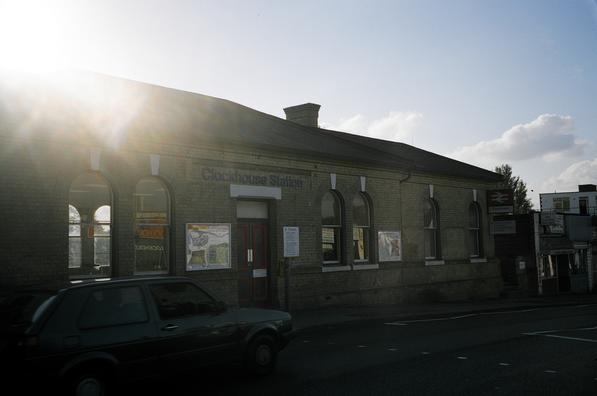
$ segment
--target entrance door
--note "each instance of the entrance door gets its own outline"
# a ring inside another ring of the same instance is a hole
[[[262,221],[244,222],[238,223],[238,251],[239,287],[239,302],[241,306],[263,306],[268,303],[269,291],[269,270],[268,227],[267,223]]]

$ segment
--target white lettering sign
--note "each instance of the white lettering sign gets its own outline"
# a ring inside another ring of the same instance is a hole
[[[284,258],[295,257],[299,257],[299,227],[292,227],[284,226],[283,228],[284,244]]]

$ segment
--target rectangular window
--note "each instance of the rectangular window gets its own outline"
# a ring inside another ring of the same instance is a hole
[[[160,284],[150,286],[151,293],[159,312],[160,317],[162,320],[213,313],[216,305],[214,299],[194,284],[183,282],[178,282],[174,283]]]
[[[436,229],[430,229],[428,228],[424,230],[425,236],[425,242],[424,246],[425,250],[425,259],[434,259],[437,257],[436,246]]]
[[[565,211],[570,209],[570,198],[568,197],[554,197],[553,200],[553,208],[557,210],[565,210]]]
[[[148,316],[143,295],[139,287],[114,287],[92,291],[82,311],[79,321],[79,328],[86,329],[146,322],[148,320]]]
[[[110,225],[105,225],[94,225],[94,265],[100,267],[110,267]]]
[[[354,261],[367,261],[369,258],[369,229],[366,227],[353,227],[353,241]]]
[[[69,268],[80,268],[82,260],[81,249],[81,224],[69,224]]]
[[[158,273],[166,273],[168,270],[168,261],[169,227],[166,225],[153,224],[149,225],[143,224],[137,224],[135,232],[135,273],[139,274]]]
[[[471,252],[470,256],[473,257],[479,257],[480,255],[479,233],[479,229],[475,229],[471,229],[470,228],[469,233],[471,248]]]
[[[340,261],[339,248],[340,239],[339,237],[340,231],[340,227],[322,227],[322,241],[323,261],[326,263],[336,263]]]

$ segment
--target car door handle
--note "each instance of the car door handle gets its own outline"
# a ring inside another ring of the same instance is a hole
[[[169,324],[165,326],[160,330],[167,331],[172,331],[178,329],[179,327],[178,325],[170,324]]]

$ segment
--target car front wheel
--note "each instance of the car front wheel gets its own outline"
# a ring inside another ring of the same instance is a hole
[[[269,335],[263,334],[255,337],[249,344],[245,358],[245,365],[250,372],[257,375],[266,375],[274,370],[276,363],[278,350],[277,345],[273,337]]]

